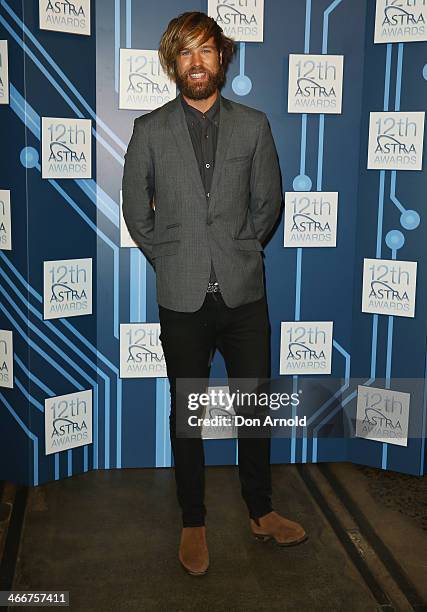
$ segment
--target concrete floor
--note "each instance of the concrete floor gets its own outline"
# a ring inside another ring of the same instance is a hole
[[[172,469],[134,469],[91,472],[31,489],[13,588],[18,589],[70,590],[71,611],[149,611],[282,611],[286,610],[363,611],[378,610],[375,600],[357,572],[293,466],[273,466],[274,507],[287,517],[302,522],[309,535],[309,540],[297,547],[280,548],[272,543],[259,543],[250,535],[246,509],[241,498],[237,470],[233,467],[206,467],[207,533],[211,564],[208,575],[196,578],[188,576],[178,563],[177,555],[181,523],[175,496],[175,483]]]
[[[398,562],[423,600],[427,600],[427,476],[419,477],[361,466],[344,463],[329,464],[330,470],[344,487],[352,502],[352,506],[360,509],[377,537]]]

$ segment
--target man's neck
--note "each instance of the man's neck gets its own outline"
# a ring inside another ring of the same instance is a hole
[[[211,96],[205,99],[198,100],[189,98],[183,95],[183,97],[187,104],[198,110],[203,113],[207,112],[215,102],[219,94],[218,88]]]

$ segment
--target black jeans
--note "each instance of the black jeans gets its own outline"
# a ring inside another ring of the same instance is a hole
[[[205,525],[206,509],[204,503],[204,468],[205,462],[202,438],[185,438],[176,435],[176,382],[178,378],[205,380],[209,379],[210,359],[214,350],[218,348],[224,359],[229,379],[260,378],[267,379],[270,374],[270,327],[265,297],[260,300],[234,308],[227,307],[219,293],[207,293],[202,307],[196,312],[178,312],[159,306],[159,313],[162,343],[171,390],[170,434],[174,459],[178,501],[181,507],[184,527]],[[247,505],[250,517],[257,518],[271,511],[270,437],[258,438],[239,438],[238,447],[239,474],[242,496]]]

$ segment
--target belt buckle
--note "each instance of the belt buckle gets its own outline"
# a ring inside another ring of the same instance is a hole
[[[220,291],[219,284],[220,283],[216,282],[209,281],[207,289],[207,293],[215,293]]]

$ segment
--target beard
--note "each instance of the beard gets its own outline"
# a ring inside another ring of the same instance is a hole
[[[180,75],[176,74],[176,83],[181,93],[185,96],[191,99],[198,100],[206,99],[215,93],[215,91],[223,86],[225,81],[225,72],[223,66],[220,64],[216,73],[211,72],[208,68],[199,68],[200,72],[205,72],[207,77],[206,81],[200,82],[191,82],[188,75],[192,72],[197,72],[198,67],[194,66]]]

